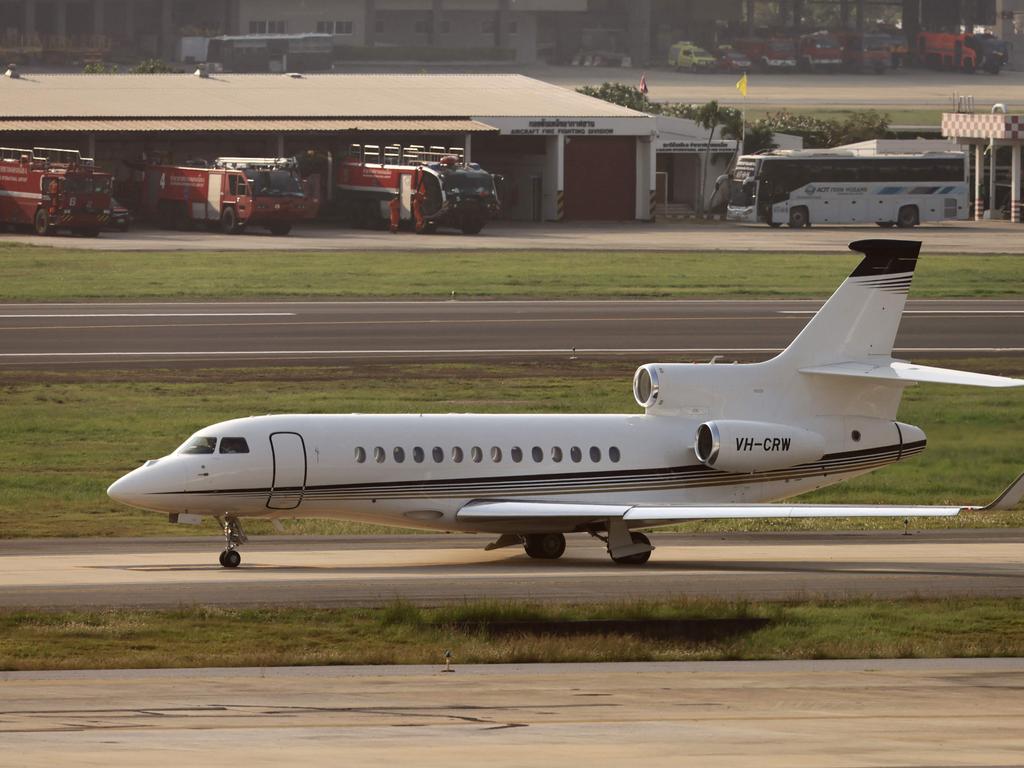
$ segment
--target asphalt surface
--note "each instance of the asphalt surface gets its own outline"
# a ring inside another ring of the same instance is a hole
[[[819,301],[449,301],[427,302],[290,302],[110,304],[34,304],[0,305],[0,368],[40,369],[152,365],[219,366],[290,364],[375,359],[431,361],[517,359],[576,356],[582,359],[666,355],[705,360],[718,353],[729,359],[766,357],[787,345],[820,306]],[[897,341],[896,354],[919,357],[1017,355],[1024,352],[1024,300],[931,300],[909,302]]]
[[[195,603],[231,606],[272,605],[372,606],[398,599],[426,605],[471,599],[532,600],[574,603],[645,598],[708,597],[732,600],[793,600],[813,597],[1024,596],[1024,530],[924,530],[905,535],[900,531],[824,533],[686,535],[656,532],[651,536],[656,549],[648,565],[634,568],[613,565],[600,542],[585,535],[569,536],[567,554],[557,561],[530,560],[518,547],[485,552],[482,547],[493,537],[466,535],[355,537],[254,537],[242,550],[243,566],[233,571],[217,565],[221,538],[158,539],[0,540],[0,607],[67,608],[93,606],[173,607]]]
[[[4,694],[0,706],[0,765],[17,767],[178,765],[311,766],[486,766],[516,768],[526,765],[651,766],[757,766],[761,768],[856,768],[872,766],[1019,766],[1024,744],[1020,722],[1024,712],[1024,663],[1018,659],[985,659],[711,663],[569,664],[460,666],[456,655],[455,673],[445,674],[437,667],[334,667],[0,673]]]
[[[129,251],[382,251],[495,250],[762,251],[831,253],[845,251],[852,240],[894,235],[875,226],[818,226],[796,230],[728,222],[660,221],[654,224],[643,222],[596,223],[491,223],[479,236],[467,236],[448,231],[422,236],[404,232],[397,234],[320,225],[297,227],[288,237],[275,237],[259,230],[236,236],[197,231],[181,232],[139,228],[126,233],[105,232],[98,238],[64,236],[42,237],[26,234],[0,234],[0,243],[118,252]],[[982,253],[1024,254],[1024,239],[1021,226],[1002,221],[928,223],[898,235],[923,241],[925,253],[977,254]]]

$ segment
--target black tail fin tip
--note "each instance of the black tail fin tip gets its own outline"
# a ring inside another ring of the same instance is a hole
[[[877,239],[853,241],[849,246],[850,250],[864,254],[864,258],[849,277],[879,276],[906,273],[914,271],[922,243],[918,241]]]

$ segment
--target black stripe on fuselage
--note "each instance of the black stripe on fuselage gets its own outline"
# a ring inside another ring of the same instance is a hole
[[[322,485],[303,488],[287,487],[273,489],[274,493],[302,492],[304,499],[317,500],[400,498],[408,497],[431,498],[504,495],[575,494],[591,492],[652,491],[748,484],[758,482],[769,482],[862,471],[886,465],[924,450],[927,441],[922,441],[830,454],[817,461],[782,469],[750,473],[732,473],[707,467],[701,464],[672,467],[548,474],[499,475],[480,478],[464,478]],[[192,490],[183,493],[199,495],[263,496],[271,492],[271,488]]]

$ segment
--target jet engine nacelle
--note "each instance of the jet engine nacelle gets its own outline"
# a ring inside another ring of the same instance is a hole
[[[706,466],[725,471],[742,473],[780,469],[818,460],[825,454],[825,438],[818,433],[795,427],[765,422],[734,420],[715,420],[700,424],[696,433],[694,447],[697,458]]]

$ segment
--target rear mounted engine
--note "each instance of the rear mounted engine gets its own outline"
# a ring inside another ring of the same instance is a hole
[[[817,460],[824,456],[825,440],[821,434],[790,426],[763,422],[730,420],[715,420],[700,424],[695,434],[694,451],[699,461],[705,465],[722,471],[744,473],[782,469]]]

